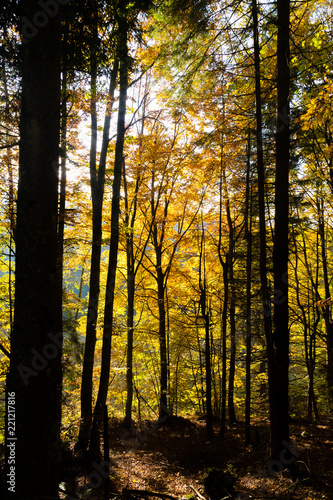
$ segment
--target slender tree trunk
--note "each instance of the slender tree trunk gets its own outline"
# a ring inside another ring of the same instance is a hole
[[[330,403],[331,412],[333,412],[333,322],[331,316],[331,306],[328,302],[325,308],[324,306],[322,310],[324,319],[326,332],[327,367],[327,372],[326,376],[327,380],[328,395],[328,399]],[[320,238],[321,248],[322,267],[324,280],[325,295],[325,299],[330,299],[330,281],[327,262],[326,237],[325,236],[324,209],[324,203],[321,199],[318,204],[319,219],[318,224],[318,230]]]
[[[62,71],[61,94],[61,118],[60,139],[61,153],[60,176],[59,216],[58,232],[59,246],[59,257],[58,255],[59,263],[59,272],[62,281],[63,267],[64,239],[65,220],[66,200],[66,189],[67,177],[66,170],[67,148],[67,87],[68,83],[67,66],[67,40],[68,26],[66,21],[64,31],[64,38],[62,58]]]
[[[75,320],[77,323],[78,319],[80,310],[80,304],[82,297],[83,286],[84,282],[85,264],[85,259],[84,261],[81,268],[81,273],[79,286],[78,297],[78,306],[75,313]]]
[[[153,231],[154,235],[156,258],[157,285],[158,297],[159,325],[160,360],[160,390],[159,413],[159,421],[162,423],[168,419],[169,413],[167,401],[168,383],[167,349],[166,336],[166,321],[165,300],[164,296],[165,292],[164,275],[162,269],[162,248],[157,242],[157,232],[155,227]]]
[[[92,11],[93,23],[93,33],[90,50],[90,111],[91,129],[90,152],[90,181],[92,201],[92,248],[90,272],[88,312],[86,328],[86,335],[81,387],[81,416],[78,443],[76,445],[77,450],[86,450],[88,446],[90,432],[92,420],[92,397],[94,356],[96,340],[96,330],[98,309],[99,293],[101,243],[102,233],[102,200],[98,199],[98,191],[96,175],[97,149],[97,130],[98,126],[97,115],[97,13],[95,7]]]
[[[229,273],[230,297],[230,304],[229,308],[230,312],[230,351],[229,372],[228,395],[228,413],[229,423],[232,427],[237,421],[234,403],[234,384],[235,374],[236,352],[236,334],[235,311],[235,287],[233,269],[234,239],[234,229],[230,214],[229,202],[227,202],[227,208],[229,232],[229,250],[228,254],[229,258]]]
[[[222,332],[222,368],[221,391],[221,418],[220,437],[224,438],[225,434],[226,418],[226,409],[227,387],[227,341],[226,343],[227,335],[227,321],[228,299],[228,269],[226,264],[224,264],[223,267],[224,299],[223,301],[222,312],[222,323],[221,328]]]
[[[313,295],[313,289],[310,297],[310,286],[308,286],[307,303],[304,305],[301,300],[300,281],[298,277],[298,264],[299,260],[296,236],[293,228],[292,234],[293,238],[295,257],[295,265],[294,269],[295,273],[296,297],[298,306],[301,312],[304,332],[304,341],[305,363],[308,375],[308,418],[311,422],[313,418],[312,409],[314,409],[316,415],[317,413],[316,400],[314,390],[314,385],[315,353],[315,344],[313,341],[315,338],[317,326],[319,319],[318,314],[314,321],[313,330],[311,332],[311,315],[312,303],[316,304],[316,299]],[[306,246],[304,245],[303,250],[306,264],[307,263]]]
[[[10,145],[12,142],[8,128],[6,128],[5,135],[5,143],[7,146],[4,158],[4,163],[7,167],[8,179],[8,207],[7,212],[10,223],[9,234],[9,251],[8,274],[8,288],[9,310],[9,327],[10,339],[13,334],[14,302],[13,297],[13,277],[14,273],[13,266],[13,259],[15,255],[13,245],[15,243],[16,229],[15,203],[13,171],[13,153]],[[2,79],[5,102],[4,118],[8,123],[11,119],[10,112],[10,101],[7,77],[6,60],[3,56],[2,61],[2,71],[3,75]],[[9,352],[1,345],[1,349],[9,358]],[[7,39],[7,30],[4,26],[4,39]]]
[[[251,431],[251,363],[252,337],[251,322],[252,304],[251,293],[252,271],[252,206],[251,173],[250,171],[251,167],[250,161],[251,147],[251,142],[250,131],[248,136],[247,159],[246,191],[245,208],[245,238],[247,247],[246,266],[246,385],[245,408],[245,444],[249,445],[251,441],[250,435]]]
[[[204,320],[205,334],[205,368],[206,390],[205,398],[206,400],[206,428],[207,438],[210,439],[214,437],[213,424],[212,402],[211,377],[211,360],[210,337],[210,316],[207,301],[207,288],[205,272],[205,251],[204,244],[205,236],[204,227],[202,223],[202,230],[200,248],[199,275],[200,303],[201,314]]]
[[[167,402],[168,390],[168,369],[166,323],[165,298],[165,292],[167,277],[167,273],[164,273],[162,267],[162,248],[164,237],[164,223],[162,223],[162,228],[159,234],[156,218],[157,209],[160,201],[160,192],[155,204],[154,172],[153,171],[152,184],[151,213],[152,217],[152,238],[156,261],[155,267],[156,273],[158,307],[159,327],[160,362],[160,383],[159,406],[159,423],[165,423],[170,415]],[[168,202],[166,199],[164,210],[164,216],[167,217],[168,209]]]
[[[189,358],[190,358],[192,374],[193,380],[195,387],[197,398],[199,410],[200,415],[201,414],[203,413],[202,406],[202,393],[199,388],[198,385],[197,374],[194,369],[194,364],[191,349],[189,346]],[[199,358],[200,356],[200,344],[199,346]]]
[[[81,391],[81,416],[79,436],[75,449],[87,450],[92,422],[92,402],[94,358],[96,342],[96,334],[98,315],[98,309],[100,289],[100,269],[102,238],[102,219],[106,163],[111,119],[118,68],[117,58],[111,71],[108,103],[104,121],[102,144],[99,163],[98,173],[96,167],[97,132],[96,87],[97,83],[96,48],[92,47],[91,76],[91,130],[90,163],[90,178],[93,214],[92,219],[93,232],[92,237],[92,248],[90,272],[88,312],[86,326],[86,337],[83,364]]]
[[[226,418],[227,387],[227,318],[228,306],[229,294],[228,271],[228,266],[226,262],[225,262],[223,266],[224,299],[223,301],[222,318],[222,383],[221,406],[221,418],[220,437],[224,438],[225,434]],[[228,260],[228,254],[225,259]]]
[[[289,15],[290,7],[289,0],[277,0],[278,25],[277,44],[277,117],[276,150],[275,206],[275,226],[273,256],[274,286],[274,333],[273,337],[274,359],[273,377],[270,381],[271,431],[271,454],[273,460],[279,460],[284,468],[292,462],[286,460],[284,464],[282,458],[289,442],[289,412],[288,389],[289,353],[288,295],[288,269],[289,247],[288,243],[289,227],[289,172],[290,138],[289,113],[289,87],[290,79],[289,60]]]
[[[222,246],[222,219],[223,197],[223,173],[225,168],[224,165],[224,137],[222,132],[221,143],[220,174],[219,179],[219,224],[218,253],[219,259],[223,272],[223,279],[224,293],[222,313],[222,369],[221,392],[221,416],[220,437],[224,438],[225,434],[226,420],[227,382],[227,321],[229,298],[229,264],[230,260],[228,252],[223,257]],[[223,103],[223,111],[224,109],[224,101]]]
[[[128,293],[127,302],[127,366],[126,377],[127,393],[126,406],[125,425],[128,429],[131,425],[132,419],[133,384],[133,345],[134,337],[133,339],[134,329],[134,306],[135,284],[135,276],[133,270],[131,270],[130,256],[133,256],[133,246],[130,241],[128,244],[131,248],[127,248],[127,267],[128,271],[127,278],[127,295]]]
[[[270,293],[268,285],[267,272],[267,245],[266,226],[265,203],[265,173],[263,153],[262,120],[261,76],[260,48],[259,43],[258,20],[258,11],[257,0],[252,0],[253,35],[255,68],[255,87],[256,109],[256,142],[257,164],[258,188],[259,226],[259,236],[260,258],[259,266],[262,304],[264,324],[264,330],[266,342],[266,349],[268,365],[268,377],[272,382],[274,378],[274,355],[272,339],[272,326],[270,300]],[[274,392],[273,385],[269,384],[269,399],[274,398]],[[273,410],[270,403],[270,418],[273,419],[272,412]]]
[[[36,0],[22,0],[20,4],[23,42],[21,49],[22,75],[19,176],[17,211],[16,248],[15,316],[11,347],[10,369],[7,380],[7,406],[15,407],[15,437],[8,432],[6,436],[6,478],[10,471],[8,458],[10,450],[15,449],[15,467],[16,485],[15,494],[7,490],[7,498],[14,499],[33,497],[49,497],[58,498],[58,474],[60,435],[62,330],[61,289],[58,267],[58,194],[60,103],[60,21],[59,16],[49,18],[47,27],[38,29],[34,37],[28,38],[25,19],[31,20],[33,16],[40,8]],[[7,425],[13,418],[13,410],[6,415]]]
[[[207,311],[207,304],[206,308],[203,313],[205,324],[205,358],[206,380],[206,430],[208,439],[212,439],[214,435],[213,426],[212,398],[212,390],[211,367],[211,355],[210,332],[210,325],[209,327],[210,318],[209,311]],[[202,306],[204,301],[206,298],[206,292],[202,296]]]
[[[131,227],[130,228],[129,215],[129,210],[125,162],[123,164],[123,177],[125,196],[125,212],[126,249],[127,267],[127,360],[126,364],[127,368],[126,375],[127,397],[126,402],[126,411],[124,423],[127,428],[131,428],[132,416],[133,388],[133,360],[134,308],[135,286],[134,246],[133,245],[133,228],[135,217],[133,214]],[[138,187],[138,183],[137,181],[136,187]],[[134,203],[136,204],[136,199]]]
[[[123,163],[123,175],[125,206],[125,216],[124,220],[126,235],[127,282],[127,339],[126,382],[127,392],[124,423],[125,427],[130,428],[132,420],[133,386],[133,353],[134,331],[134,312],[135,284],[136,274],[141,264],[150,235],[150,230],[141,252],[141,257],[136,260],[137,254],[134,253],[134,229],[137,211],[138,195],[141,182],[140,171],[137,176],[133,200],[130,207],[128,196],[125,161]],[[145,98],[144,96],[142,122],[140,133],[140,143],[139,150],[141,159],[142,147],[142,139],[144,131],[145,121]]]
[[[309,332],[309,339],[305,343],[305,347],[308,351],[307,360],[307,368],[309,381],[308,382],[308,418],[311,422],[313,419],[313,413],[315,420],[319,420],[319,414],[314,387],[315,362],[316,344],[316,336],[317,324],[319,320],[319,317],[314,320],[313,330]],[[309,303],[309,311],[311,307]]]
[[[105,303],[103,339],[101,369],[99,389],[96,403],[94,413],[89,450],[93,457],[100,458],[100,436],[103,420],[103,413],[106,402],[109,382],[111,362],[111,345],[113,322],[113,310],[115,291],[115,285],[118,255],[119,231],[120,193],[123,159],[123,152],[125,132],[125,121],[128,80],[128,55],[127,40],[128,26],[125,14],[121,13],[118,18],[119,26],[119,49],[120,71],[119,108],[118,114],[117,133],[112,196],[111,225],[111,233],[108,270]]]
[[[224,264],[228,269],[228,284],[229,292],[226,294],[230,296],[229,312],[230,322],[230,351],[229,372],[228,395],[228,412],[229,422],[231,426],[237,422],[234,405],[234,384],[235,372],[236,350],[236,336],[235,313],[235,289],[233,269],[234,247],[235,243],[234,236],[234,228],[231,216],[230,204],[228,192],[225,168],[224,162],[221,160],[221,180],[223,187],[223,192],[225,200],[225,205],[227,217],[228,229],[228,254]],[[222,198],[222,190],[220,195]]]
[[[206,413],[205,395],[204,392],[204,374],[203,370],[204,360],[203,362],[204,354],[202,348],[202,346],[200,336],[199,328],[197,325],[196,330],[197,339],[198,347],[199,361],[200,383],[200,392],[198,388],[197,391],[200,410],[200,414],[203,415]],[[200,304],[199,306],[199,312],[200,310]]]

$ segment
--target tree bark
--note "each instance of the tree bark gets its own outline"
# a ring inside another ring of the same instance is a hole
[[[14,401],[16,423],[15,442],[7,432],[6,439],[7,461],[5,474],[9,474],[8,454],[10,447],[15,447],[15,469],[16,483],[15,494],[7,490],[8,498],[41,497],[58,497],[58,472],[60,438],[62,337],[61,284],[58,266],[58,193],[60,107],[60,16],[50,17],[45,28],[38,28],[33,37],[25,25],[40,8],[36,0],[24,0],[20,2],[21,12],[21,29],[23,40],[21,49],[22,73],[22,92],[21,107],[19,177],[17,209],[16,250],[15,316],[11,347],[10,369],[7,380],[7,401]],[[12,411],[6,414],[7,425],[11,421]]]
[[[205,274],[205,252],[204,243],[205,235],[203,222],[202,225],[202,230],[199,259],[199,279],[200,301],[200,307],[202,316],[204,321],[205,333],[205,367],[206,389],[205,400],[206,398],[206,428],[207,438],[211,440],[214,436],[213,425],[212,400],[212,393],[211,362],[210,333],[210,319],[209,308],[207,302],[207,286]]]
[[[134,225],[136,217],[137,203],[137,198],[140,182],[140,175],[137,179],[134,196],[134,205],[131,220],[130,219],[126,173],[124,161],[123,166],[123,176],[125,199],[125,218],[126,244],[127,274],[127,341],[126,380],[127,394],[125,412],[125,418],[124,423],[125,427],[130,428],[132,421],[133,384],[133,353],[134,331],[134,310],[135,288],[135,281],[136,273],[140,264],[140,259],[136,268],[135,264],[134,243],[133,239]],[[144,250],[141,255],[143,258]]]
[[[224,172],[224,177],[225,191],[227,215],[229,234],[228,236],[229,240],[229,244],[228,257],[229,261],[228,265],[229,273],[230,303],[229,307],[230,323],[230,353],[229,370],[228,393],[228,415],[229,423],[232,427],[237,421],[234,403],[234,387],[235,373],[236,351],[236,333],[235,310],[235,289],[233,267],[234,245],[234,229],[231,217],[229,201],[226,185],[226,177]]]
[[[251,293],[252,271],[252,202],[250,153],[251,153],[251,138],[250,131],[248,136],[247,159],[246,192],[244,221],[245,223],[245,238],[247,247],[246,260],[246,382],[245,411],[245,444],[249,445],[251,441],[250,435],[251,431],[251,367],[252,333],[251,324],[252,302]]]
[[[125,132],[125,124],[126,106],[128,82],[128,49],[127,45],[128,25],[126,18],[126,12],[120,12],[118,17],[119,31],[119,57],[120,63],[119,74],[120,78],[119,105],[117,129],[117,134],[112,195],[111,224],[111,233],[108,270],[105,303],[102,356],[99,389],[95,407],[91,433],[89,450],[94,458],[100,459],[100,437],[102,428],[104,407],[106,403],[109,382],[111,362],[111,346],[113,322],[113,310],[115,291],[115,285],[118,255],[119,231],[120,197],[120,193],[123,159],[123,152]]]
[[[223,158],[223,146],[222,144],[221,159],[221,168],[219,184],[219,230],[218,253],[223,272],[223,278],[224,294],[222,310],[222,323],[221,327],[222,341],[222,364],[221,397],[221,416],[220,437],[224,438],[225,434],[226,418],[227,383],[227,321],[229,297],[229,274],[228,270],[229,258],[228,252],[223,259],[222,250],[222,192],[223,184],[222,180]]]
[[[288,390],[289,352],[288,298],[289,219],[289,164],[290,150],[289,95],[290,75],[289,64],[290,60],[289,47],[289,15],[290,7],[289,0],[277,0],[278,23],[277,46],[277,116],[276,149],[275,207],[275,224],[273,258],[274,286],[274,331],[273,338],[274,360],[273,373],[270,378],[271,457],[272,459],[281,461],[283,467],[290,464],[282,462],[281,457],[285,452],[286,446],[289,442],[289,413]]]
[[[150,230],[141,251],[141,255],[139,258],[137,252],[134,252],[134,229],[137,211],[138,198],[138,194],[141,183],[141,175],[139,170],[137,175],[133,200],[130,205],[129,201],[126,174],[125,162],[123,162],[124,201],[125,203],[125,215],[124,219],[126,236],[127,283],[127,340],[126,381],[127,393],[125,409],[125,416],[124,423],[125,427],[130,428],[132,420],[133,386],[133,353],[134,331],[134,311],[135,289],[135,281],[137,272],[141,264],[150,235]],[[142,144],[142,139],[144,131],[145,119],[146,94],[143,100],[143,108],[142,123],[140,133],[139,157],[141,162]]]
[[[266,225],[265,202],[265,171],[263,153],[262,118],[261,76],[261,68],[259,38],[258,27],[258,8],[256,0],[252,0],[253,36],[255,72],[256,130],[256,145],[257,165],[258,187],[259,230],[259,247],[260,253],[259,262],[259,266],[261,293],[262,306],[264,325],[264,331],[266,342],[266,350],[269,380],[273,381],[274,375],[273,342],[272,344],[272,327],[270,291],[269,290],[267,276],[267,238]],[[269,398],[274,398],[274,392],[273,387],[269,386],[272,390],[269,389]],[[270,406],[270,414],[271,412],[271,404]]]
[[[102,232],[102,206],[104,186],[104,180],[102,187],[102,194],[98,183],[96,174],[97,152],[97,76],[97,20],[96,3],[92,10],[92,29],[93,31],[90,46],[90,115],[91,127],[90,150],[90,160],[89,164],[90,172],[90,181],[92,204],[92,247],[90,271],[88,311],[87,317],[85,347],[82,372],[81,391],[81,417],[78,441],[76,444],[76,449],[85,451],[88,446],[92,420],[92,400],[94,356],[96,340],[96,331],[98,310],[99,292],[101,244]]]
[[[159,322],[159,333],[160,355],[160,390],[159,413],[159,422],[163,423],[168,419],[169,415],[167,396],[168,396],[168,377],[167,354],[166,331],[165,291],[165,285],[164,274],[162,270],[162,250],[161,246],[158,242],[157,228],[155,226],[153,230],[153,234],[156,257],[156,269],[157,291],[158,300]]]
[[[115,61],[110,77],[109,100],[104,122],[102,145],[99,162],[98,173],[96,167],[97,123],[96,98],[97,68],[96,64],[96,54],[92,56],[91,79],[91,122],[92,130],[90,154],[90,177],[92,204],[92,223],[93,227],[92,242],[92,248],[90,272],[88,312],[86,326],[86,337],[83,364],[81,391],[81,416],[79,438],[75,449],[87,450],[92,422],[92,401],[94,357],[96,342],[96,335],[100,286],[100,269],[102,238],[102,218],[107,152],[111,119],[118,68],[118,60]]]
[[[331,413],[333,413],[333,323],[331,315],[331,305],[327,302],[326,306],[322,308],[322,312],[325,324],[326,336],[327,367],[326,379],[327,379],[328,398],[330,406]],[[330,283],[327,259],[327,254],[325,233],[324,210],[324,203],[322,199],[318,203],[318,214],[319,218],[318,223],[318,230],[320,239],[321,247],[322,268],[323,272],[325,293],[325,300],[330,299]]]

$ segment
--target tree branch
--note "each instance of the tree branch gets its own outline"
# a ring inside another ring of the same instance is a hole
[[[8,144],[0,146],[0,149],[6,149],[6,148],[8,149],[19,145],[19,142],[15,142],[17,143],[9,144]]]

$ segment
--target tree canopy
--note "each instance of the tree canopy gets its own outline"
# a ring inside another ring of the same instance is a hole
[[[203,0],[191,1],[23,0],[5,3],[0,16],[1,39],[0,114],[1,199],[0,324],[1,427],[6,477],[10,472],[11,435],[17,439],[13,463],[14,491],[2,486],[7,498],[59,498],[61,451],[67,442],[75,443],[75,452],[89,462],[110,464],[112,457],[106,431],[109,416],[123,419],[127,434],[146,419],[165,426],[174,416],[204,418],[208,439],[225,439],[233,426],[242,423],[245,443],[250,446],[253,422],[268,420],[270,425],[269,472],[296,468],[296,456],[290,453],[290,419],[305,418],[314,423],[333,418],[333,340],[331,256],[333,196],[332,3],[320,0],[261,2]],[[39,466],[43,468],[44,480],[34,489]],[[13,414],[16,419],[15,436],[8,433]],[[46,458],[50,446],[55,449],[53,460]],[[103,478],[107,492],[110,469]],[[24,463],[31,450],[31,466]]]

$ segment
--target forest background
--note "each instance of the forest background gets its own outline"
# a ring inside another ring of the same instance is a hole
[[[172,416],[204,416],[208,438],[212,439],[214,417],[218,418],[221,438],[229,426],[244,420],[244,440],[251,443],[251,420],[269,418],[271,429],[271,459],[279,461],[289,440],[289,418],[332,419],[333,329],[331,294],[333,159],[332,128],[332,2],[313,0],[288,2],[158,1],[26,1],[6,3],[0,16],[2,44],[1,53],[1,303],[1,433],[4,442],[8,425],[8,394],[17,393],[17,471],[25,490],[37,495],[34,480],[37,463],[45,472],[39,495],[55,496],[57,458],[45,460],[46,450],[62,442],[76,442],[76,450],[100,459],[104,412],[123,420],[128,429],[145,420],[167,421]],[[35,428],[40,434],[31,467],[18,458],[34,448]],[[42,132],[34,133],[36,120]]]

